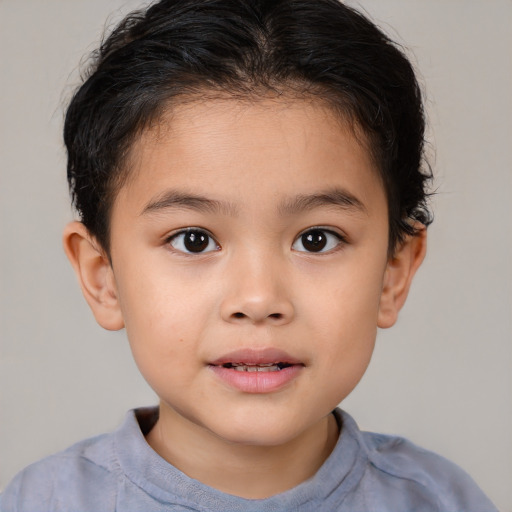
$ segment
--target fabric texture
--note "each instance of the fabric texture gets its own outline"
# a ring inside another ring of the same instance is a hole
[[[251,500],[225,494],[188,477],[163,459],[146,442],[144,436],[157,421],[158,408],[147,408],[130,411],[121,427],[112,433],[98,436],[81,442],[58,454],[51,456],[28,467],[15,477],[1,497],[0,512],[161,512],[165,511],[186,512],[274,512],[283,511],[397,512],[428,511],[451,512],[489,512],[497,510],[467,474],[454,464],[401,438],[360,431],[351,416],[337,408],[334,413],[342,429],[337,445],[330,456],[314,476],[293,489],[266,499]]]

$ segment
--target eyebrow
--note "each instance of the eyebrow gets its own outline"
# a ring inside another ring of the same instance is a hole
[[[198,195],[178,191],[170,190],[151,200],[142,210],[142,215],[169,209],[181,209],[192,210],[204,213],[223,213],[234,217],[237,213],[237,207],[230,203],[211,199]]]
[[[321,207],[332,206],[351,212],[368,214],[365,204],[351,193],[341,188],[335,188],[314,194],[300,194],[284,202],[279,209],[281,213],[290,215],[310,210]]]
[[[192,210],[204,213],[216,214],[220,213],[231,216],[236,216],[238,212],[237,206],[231,203],[212,199],[202,196],[178,191],[170,190],[151,200],[143,209],[141,213],[143,215],[168,209],[181,209]],[[321,207],[333,206],[348,211],[358,212],[367,214],[367,210],[364,204],[357,197],[342,188],[335,188],[314,194],[300,194],[284,201],[277,209],[283,215],[291,215]]]

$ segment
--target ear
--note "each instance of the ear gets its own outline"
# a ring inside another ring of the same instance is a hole
[[[407,237],[394,254],[388,261],[384,276],[382,293],[379,307],[378,320],[377,325],[382,328],[388,328],[395,324],[399,312],[403,306],[407,297],[412,280],[417,270],[421,264],[426,254],[426,228],[422,225],[417,228],[417,234]]]
[[[63,244],[65,252],[73,267],[85,298],[89,305],[99,325],[109,330],[117,330],[122,329],[124,325],[113,272],[108,256],[83,224],[75,221],[67,225],[63,234]]]

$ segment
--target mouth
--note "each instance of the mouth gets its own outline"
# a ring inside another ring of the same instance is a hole
[[[290,363],[279,362],[277,363],[264,363],[260,364],[242,363],[226,363],[221,366],[224,368],[232,369],[240,372],[271,372],[280,371],[294,365]]]
[[[260,350],[244,349],[227,354],[212,362],[208,365],[217,377],[230,387],[246,393],[268,393],[280,390],[299,376],[306,365],[301,361],[280,350],[274,349],[264,349]]]
[[[273,372],[282,370],[295,365],[306,366],[303,362],[284,351],[279,349],[270,348],[262,349],[249,349],[240,349],[224,355],[210,363],[210,366],[217,366],[243,372]]]

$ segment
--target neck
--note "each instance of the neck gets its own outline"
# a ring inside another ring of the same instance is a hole
[[[338,426],[335,418],[331,413],[294,438],[276,446],[257,446],[229,442],[179,416],[176,412],[161,404],[159,419],[146,438],[147,442],[159,455],[188,476],[223,492],[249,499],[262,499],[289,490],[313,476],[331,453],[338,439]]]

